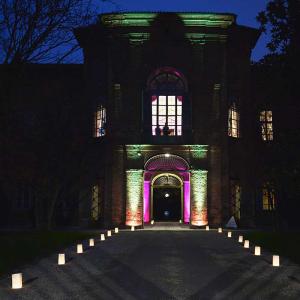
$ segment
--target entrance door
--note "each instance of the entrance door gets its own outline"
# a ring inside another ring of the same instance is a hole
[[[157,221],[177,221],[181,219],[181,188],[175,187],[169,188],[171,187],[157,187],[153,189],[153,219]]]

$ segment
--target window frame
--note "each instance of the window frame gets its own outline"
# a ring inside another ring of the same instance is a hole
[[[105,106],[104,107],[101,103],[99,106],[98,104],[96,110],[94,113],[94,129],[93,136],[96,138],[100,138],[105,136],[106,134],[106,120],[107,122],[106,116],[107,114]]]
[[[269,109],[264,109],[266,110],[261,110],[259,115],[260,127],[261,137],[264,142],[272,142],[274,139],[273,119],[273,111]],[[269,118],[268,114],[270,114],[271,118],[271,120],[269,120]]]
[[[276,197],[274,185],[269,182],[264,182],[261,189],[261,206],[263,211],[268,212],[276,211]],[[269,198],[270,200],[269,195],[271,195],[271,204],[269,200]]]
[[[232,138],[237,139],[241,137],[240,124],[240,112],[235,102],[233,102],[230,106],[228,110],[228,136]],[[234,114],[234,118],[233,116]]]
[[[152,136],[164,136],[163,129],[166,124],[169,129],[169,134],[166,136],[175,137],[182,136],[183,134],[182,130],[183,124],[183,95],[178,93],[169,93],[158,93],[151,95],[151,128]],[[160,135],[156,135],[156,128],[160,128]],[[170,114],[170,108],[174,108],[175,109],[174,114]],[[161,124],[160,118],[163,118],[165,120],[165,124]],[[162,99],[160,99],[164,97],[165,99],[164,104],[160,104]],[[160,108],[165,108],[165,113],[161,113]],[[174,96],[174,102],[170,103],[170,98]],[[174,123],[172,124],[168,123],[173,117]],[[171,130],[173,130],[173,134],[170,134]]]

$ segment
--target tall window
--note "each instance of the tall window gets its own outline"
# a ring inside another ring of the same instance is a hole
[[[153,136],[181,136],[183,132],[182,130],[183,118],[183,103],[187,88],[186,86],[186,82],[182,74],[176,70],[170,67],[164,67],[155,71],[148,81],[148,92],[150,93],[151,101],[152,120],[151,123]]]
[[[95,185],[92,187],[92,191],[91,208],[91,219],[94,221],[98,221],[100,214],[100,189],[99,185]]]
[[[275,210],[276,207],[274,206],[276,205],[275,200],[275,191],[273,185],[268,182],[266,183],[264,183],[262,189],[262,209],[266,211],[270,211]]]
[[[241,212],[241,187],[238,180],[232,180],[231,183],[231,199],[232,215],[236,218],[234,219],[239,220],[241,215],[240,210]]]
[[[168,96],[163,95],[159,96],[152,96],[152,135],[161,135],[178,136],[182,136],[182,96],[176,96],[172,95]]]
[[[260,111],[260,118],[261,130],[261,134],[263,141],[272,141],[273,139],[273,128],[272,111],[270,110]]]
[[[235,103],[233,103],[229,109],[228,120],[228,135],[231,137],[235,138],[239,138],[240,136],[240,115],[238,111]]]
[[[105,135],[106,133],[106,108],[101,105],[99,105],[95,113],[95,117],[94,124],[95,124],[94,131],[94,137],[101,137]]]

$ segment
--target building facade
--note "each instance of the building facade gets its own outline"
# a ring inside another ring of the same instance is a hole
[[[219,225],[227,222],[232,215],[240,226],[253,226],[255,222],[256,189],[254,159],[255,153],[253,123],[254,108],[251,102],[250,57],[260,33],[257,29],[238,25],[234,14],[188,13],[118,13],[101,15],[97,24],[74,30],[84,54],[84,97],[90,110],[90,131],[93,138],[92,174],[90,184],[91,192],[85,201],[79,202],[79,219],[82,224],[96,223],[107,227],[115,225],[143,226],[151,221],[182,221],[192,226]]]

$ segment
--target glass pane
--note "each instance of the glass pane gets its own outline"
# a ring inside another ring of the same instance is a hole
[[[177,105],[182,105],[182,96],[177,96]]]
[[[157,118],[158,117],[154,116],[152,118],[152,125],[156,125],[156,122]]]
[[[169,129],[170,131],[169,130],[170,134],[168,135],[174,136],[175,134],[175,126],[169,126]]]
[[[168,105],[175,105],[175,96],[168,96]]]
[[[157,113],[157,106],[153,105],[152,108],[152,115],[156,115]]]
[[[180,136],[182,135],[182,127],[181,126],[177,126],[177,135]]]
[[[166,117],[159,117],[159,125],[164,126],[166,122]]]
[[[152,96],[152,105],[157,105],[157,96]]]
[[[260,121],[265,121],[266,120],[265,115],[265,111],[261,111],[260,114]]]
[[[168,106],[168,115],[175,115],[176,110],[175,112],[175,106]]]
[[[182,116],[177,116],[177,125],[182,125]]]
[[[182,106],[177,106],[177,114],[178,116],[182,115]]]
[[[171,125],[175,125],[175,117],[168,117],[168,125],[170,126]]]
[[[268,111],[266,112],[267,120],[267,121],[272,122],[272,111]]]
[[[159,106],[159,115],[166,115],[166,106]]]
[[[166,105],[166,96],[159,96],[159,105]]]
[[[152,126],[152,135],[156,135],[155,132],[155,126]]]

